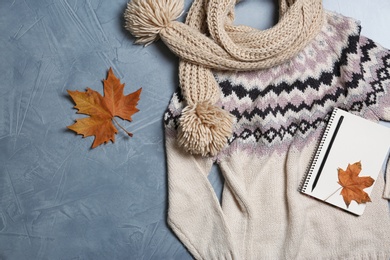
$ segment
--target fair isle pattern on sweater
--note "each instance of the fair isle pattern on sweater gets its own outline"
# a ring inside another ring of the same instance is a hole
[[[228,154],[231,149],[248,149],[260,155],[276,150],[280,152],[286,151],[286,146],[295,138],[302,140],[297,143],[303,145],[309,140],[305,138],[318,138],[320,133],[317,129],[325,125],[332,110],[335,106],[366,117],[375,121],[383,119],[381,109],[384,104],[390,104],[389,91],[388,87],[390,80],[390,53],[367,38],[360,36],[360,28],[354,20],[344,19],[334,14],[328,14],[331,18],[325,28],[310,45],[291,61],[274,68],[260,72],[219,72],[215,74],[222,93],[219,105],[234,115],[236,121],[234,125],[233,135],[228,140],[229,147],[216,157],[220,159]],[[165,116],[165,123],[168,131],[176,129],[184,101],[179,90],[174,95]],[[254,148],[255,143],[259,145],[259,149]],[[337,52],[338,56],[333,55]]]

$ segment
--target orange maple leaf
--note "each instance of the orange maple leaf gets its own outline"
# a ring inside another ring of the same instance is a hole
[[[68,126],[68,128],[85,137],[90,136],[95,136],[95,139],[92,145],[92,149],[109,141],[114,142],[117,130],[113,123],[113,120],[120,127],[130,136],[133,134],[127,131],[116,121],[115,116],[117,116],[125,120],[132,121],[132,115],[139,111],[136,106],[140,98],[141,88],[134,92],[125,96],[123,94],[124,86],[114,74],[111,68],[109,68],[107,79],[103,81],[104,87],[104,96],[94,90],[87,88],[86,92],[72,91],[68,90],[69,95],[71,96],[76,105],[75,107],[79,111],[76,113],[89,115],[90,117],[78,119],[76,121],[73,125]]]
[[[375,180],[369,176],[365,176],[361,177],[358,176],[362,170],[361,162],[357,162],[353,164],[349,164],[346,170],[339,168],[338,171],[339,184],[343,187],[340,194],[343,196],[344,201],[348,208],[352,200],[355,200],[359,204],[368,202],[372,202],[369,196],[363,189],[372,186]]]

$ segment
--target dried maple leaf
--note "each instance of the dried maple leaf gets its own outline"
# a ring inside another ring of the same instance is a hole
[[[71,96],[76,105],[75,108],[79,110],[77,113],[89,115],[90,117],[78,119],[76,121],[73,125],[68,126],[68,128],[85,137],[90,136],[95,136],[95,139],[91,147],[94,148],[109,141],[114,142],[117,130],[113,123],[113,120],[120,127],[130,136],[133,134],[127,131],[116,121],[115,116],[117,116],[125,120],[132,121],[131,115],[139,111],[136,106],[140,98],[141,88],[134,92],[125,96],[123,94],[124,86],[114,74],[111,68],[109,68],[107,79],[103,81],[104,87],[104,96],[94,90],[87,88],[86,92],[72,91],[68,90],[69,95]]]
[[[358,204],[362,203],[371,202],[369,195],[362,189],[372,186],[374,182],[374,179],[368,176],[359,177],[362,167],[361,162],[357,162],[353,164],[349,164],[346,170],[339,168],[338,171],[339,184],[343,187],[340,194],[343,196],[344,201],[348,208],[352,200],[355,200]]]

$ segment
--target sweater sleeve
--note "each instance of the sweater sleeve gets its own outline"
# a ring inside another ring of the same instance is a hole
[[[230,231],[228,227],[220,204],[212,186],[207,177],[211,169],[213,162],[211,158],[192,155],[186,152],[182,148],[178,146],[176,139],[177,134],[178,122],[183,105],[183,98],[179,90],[173,96],[166,112],[164,120],[165,126],[165,143],[167,159],[168,175],[168,224],[181,241],[196,259],[236,259]]]
[[[348,53],[341,61],[347,65],[344,67],[342,77],[345,83],[347,94],[345,104],[348,111],[355,112],[361,116],[374,121],[382,120],[383,121],[390,121],[390,51],[384,48],[370,39],[360,35],[350,39]],[[390,195],[389,166],[386,170],[388,176],[383,195],[384,198],[390,199]]]
[[[213,163],[211,159],[205,157],[190,155],[177,146],[175,139],[167,137],[166,142],[166,147],[168,167],[168,194],[169,200],[168,219],[168,223],[175,233],[196,259],[235,259],[233,249],[231,235],[224,219],[223,213],[215,193],[207,177]]]
[[[359,44],[361,51],[362,70],[365,82],[368,83],[368,91],[366,97],[365,103],[368,107],[376,116],[379,120],[390,121],[390,51],[371,40],[361,35]],[[390,179],[389,181],[390,172],[389,161],[385,170],[387,175],[383,197],[390,200]]]

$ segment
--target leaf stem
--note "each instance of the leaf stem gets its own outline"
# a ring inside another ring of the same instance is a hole
[[[338,189],[325,199],[323,200],[326,201],[331,197],[337,192],[344,187],[341,187],[343,186],[339,187]]]
[[[116,119],[117,118],[113,117],[114,122],[124,131],[126,132],[128,136],[132,137],[134,135],[132,133],[127,131],[124,127],[122,127]]]

